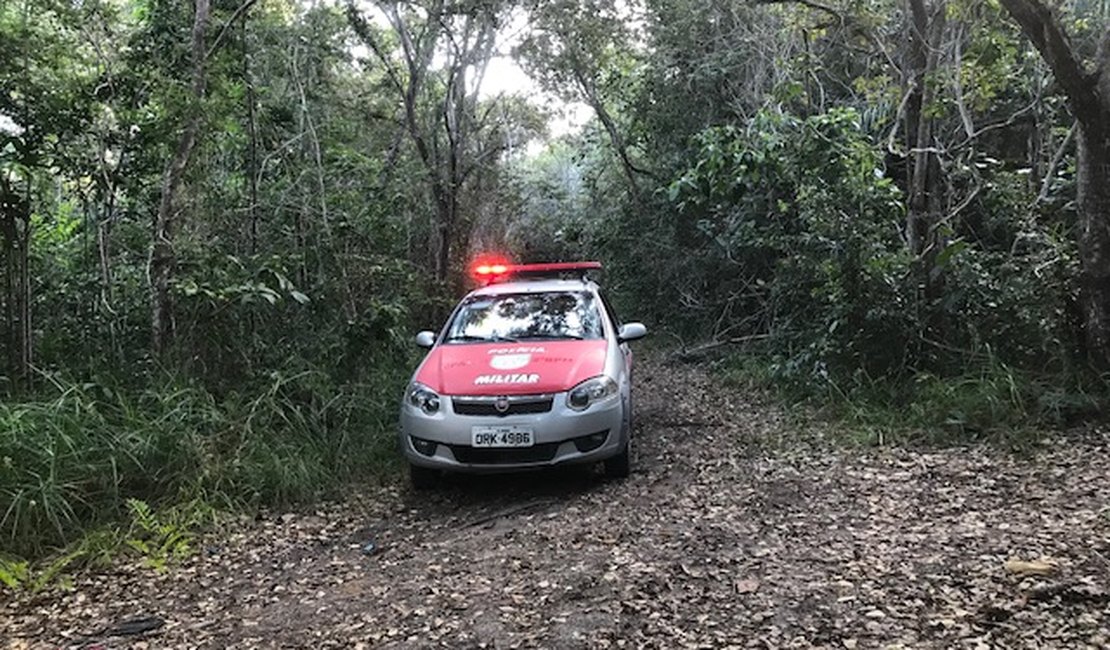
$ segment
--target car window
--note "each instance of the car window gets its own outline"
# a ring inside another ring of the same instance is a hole
[[[599,339],[603,337],[600,311],[592,295],[587,292],[564,291],[556,292],[484,295],[471,297],[461,304],[449,326],[445,342],[451,343],[485,341],[552,339]]]

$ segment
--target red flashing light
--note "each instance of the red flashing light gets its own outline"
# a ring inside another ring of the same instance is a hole
[[[474,261],[470,270],[471,275],[476,279],[483,282],[488,283],[499,277],[508,274],[512,267],[509,261],[502,257],[494,255],[483,255]]]
[[[497,276],[506,274],[510,268],[507,264],[481,264],[474,268],[474,274],[480,276]]]

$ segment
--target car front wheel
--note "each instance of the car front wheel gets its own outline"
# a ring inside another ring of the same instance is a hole
[[[439,481],[440,475],[439,470],[419,466],[410,464],[410,481],[413,488],[417,490],[427,490],[436,487]]]
[[[625,444],[622,451],[617,455],[603,461],[605,476],[612,479],[621,479],[626,478],[630,475],[631,457],[631,440]]]

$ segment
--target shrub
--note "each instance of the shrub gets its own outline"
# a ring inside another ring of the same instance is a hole
[[[882,159],[859,125],[858,115],[853,110],[838,110],[804,119],[765,109],[746,127],[714,127],[697,136],[698,161],[668,187],[668,197],[678,209],[675,228],[686,231],[680,240],[688,251],[685,274],[697,285],[687,293],[704,296],[696,311],[673,314],[676,318],[723,324],[719,328],[743,334],[760,333],[769,337],[768,346],[779,354],[776,373],[803,381],[842,369],[884,373],[901,365],[916,318],[905,281],[910,263],[898,236],[902,213],[899,190],[882,173]]]
[[[87,530],[128,515],[128,499],[140,499],[155,506],[196,497],[242,504],[285,504],[316,497],[352,479],[373,475],[389,468],[395,456],[393,430],[396,402],[403,380],[402,365],[383,367],[370,383],[336,384],[321,373],[272,374],[268,381],[219,399],[199,386],[171,382],[159,388],[131,392],[91,383],[57,387],[57,394],[49,399],[0,404],[0,551],[30,557],[72,541]]]

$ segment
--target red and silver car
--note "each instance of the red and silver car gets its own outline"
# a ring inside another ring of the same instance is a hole
[[[470,293],[460,302],[439,334],[424,330],[416,336],[416,344],[430,349],[407,388],[401,410],[401,446],[410,466],[413,486],[425,488],[435,483],[442,471],[461,472],[513,471],[562,465],[603,462],[606,475],[621,479],[630,472],[631,394],[632,354],[627,343],[647,335],[642,323],[620,323],[596,283],[588,278],[588,272],[601,268],[596,262],[521,265],[487,264],[477,267],[474,274],[487,281],[487,285]]]

